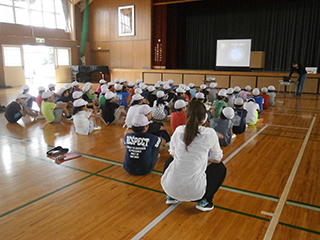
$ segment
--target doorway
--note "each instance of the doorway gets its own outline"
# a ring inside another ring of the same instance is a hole
[[[47,46],[37,46],[23,45],[24,66],[25,80],[26,84],[30,86],[40,86],[47,87],[48,84],[56,82],[55,77],[54,53],[54,48]]]

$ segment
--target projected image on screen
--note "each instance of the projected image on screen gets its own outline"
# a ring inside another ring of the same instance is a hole
[[[249,67],[250,65],[251,40],[252,39],[234,39],[230,40],[217,40],[217,49],[216,62],[216,66],[221,67]]]

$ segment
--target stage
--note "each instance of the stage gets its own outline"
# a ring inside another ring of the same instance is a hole
[[[175,80],[174,84],[177,85],[181,83],[188,84],[191,82],[198,86],[205,82],[207,77],[215,77],[218,84],[217,88],[226,88],[238,86],[242,88],[249,84],[252,88],[256,87],[260,88],[269,86],[270,85],[274,85],[277,89],[280,81],[283,76],[287,76],[289,72],[246,71],[242,72],[234,71],[220,71],[198,70],[177,70],[155,69],[110,69],[111,75],[111,80],[118,78],[125,78],[129,81],[135,81],[139,78],[143,79],[146,84],[154,84],[160,80],[165,81],[171,79]],[[306,80],[303,93],[307,93],[320,94],[320,74],[308,74],[307,80]],[[292,80],[296,81],[297,74],[292,74]]]

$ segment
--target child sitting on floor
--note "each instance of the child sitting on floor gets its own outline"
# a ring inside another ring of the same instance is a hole
[[[187,114],[186,114],[188,102],[185,101],[181,99],[179,99],[174,103],[174,107],[176,110],[176,112],[172,112],[171,117],[171,124],[172,134],[173,134],[176,128],[181,125],[185,125],[187,120]]]
[[[81,135],[87,135],[93,131],[93,130],[97,130],[101,129],[101,126],[97,126],[95,116],[92,110],[93,109],[88,109],[87,106],[88,102],[82,99],[78,99],[73,102],[74,110],[73,122],[75,127],[75,132]]]
[[[264,86],[261,90],[261,94],[260,95],[263,99],[264,100],[263,103],[263,110],[265,110],[269,108],[270,107],[269,103],[270,99],[270,96],[266,93],[268,93],[268,89],[265,87]]]
[[[124,145],[126,146],[126,150],[125,159],[123,163],[124,169],[129,173],[135,175],[144,175],[150,173],[153,169],[157,161],[160,146],[161,142],[161,138],[158,137],[147,132],[149,123],[148,118],[142,114],[138,114],[133,118],[132,123],[132,130],[135,132],[126,134],[124,141]]]
[[[268,88],[268,93],[267,93],[270,97],[269,104],[271,107],[275,105],[275,96],[276,98],[275,87],[272,85],[271,84]]]
[[[243,133],[246,129],[246,120],[247,112],[244,108],[243,110],[243,104],[244,102],[242,98],[236,98],[234,101],[234,110],[235,114],[232,120],[233,124],[233,133],[235,134],[239,134]]]
[[[254,98],[250,98],[244,103],[243,108],[248,111],[247,112],[246,123],[249,125],[254,125],[259,121],[263,119],[258,120],[258,111],[260,110],[259,105],[260,104],[255,103],[255,99]]]
[[[210,126],[213,127],[216,132],[220,133],[223,137],[223,138],[218,137],[220,138],[219,139],[220,146],[226,146],[230,145],[231,141],[231,139],[235,137],[235,136],[232,132],[232,130],[233,124],[231,119],[234,117],[234,112],[233,108],[229,107],[227,107],[222,110],[219,118],[215,118],[210,120]]]

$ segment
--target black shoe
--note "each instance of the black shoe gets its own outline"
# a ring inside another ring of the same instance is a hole
[[[60,146],[58,146],[48,151],[47,154],[49,156],[53,156],[66,153],[70,150],[67,148],[63,148]]]

